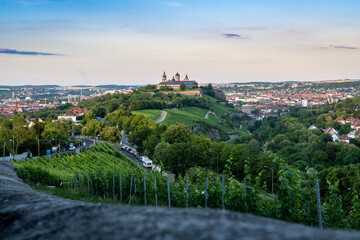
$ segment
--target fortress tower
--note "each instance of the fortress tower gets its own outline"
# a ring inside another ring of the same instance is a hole
[[[175,81],[180,81],[180,77],[179,73],[176,73],[175,77]]]
[[[166,82],[167,81],[167,77],[165,72],[164,70],[164,74],[162,76],[162,82]]]
[[[186,73],[186,76],[184,80],[185,81],[189,81],[188,75]]]

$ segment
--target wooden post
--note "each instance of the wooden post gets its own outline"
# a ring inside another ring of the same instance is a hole
[[[38,137],[38,156],[40,156],[40,141]]]
[[[322,215],[321,206],[320,191],[319,182],[316,178],[316,188],[317,202],[318,212],[319,228],[321,229],[323,228]]]
[[[157,198],[157,194],[156,190],[157,192],[156,185],[156,175],[154,175],[154,181],[155,195],[155,204],[157,208],[158,203]]]
[[[225,178],[223,174],[222,179],[222,209],[225,210]]]
[[[87,173],[87,177],[88,187],[88,192],[90,192],[90,184],[89,173]]]
[[[246,213],[247,211],[247,203],[246,198],[247,192],[246,194],[247,186],[247,180],[245,176],[244,181],[244,191],[245,201]]]
[[[186,208],[190,207],[189,206],[189,201],[187,200],[189,200],[188,185],[188,178],[186,178]]]
[[[208,178],[206,178],[206,184],[205,199],[205,208],[207,208],[208,193]]]
[[[115,174],[113,171],[113,199],[115,199]]]
[[[147,205],[146,192],[146,176],[144,173],[144,201],[145,207]]]
[[[120,191],[120,201],[122,201],[122,176],[121,172],[119,177]]]
[[[168,206],[170,209],[171,205],[170,190],[169,183],[169,177],[167,177],[167,183],[168,197]]]

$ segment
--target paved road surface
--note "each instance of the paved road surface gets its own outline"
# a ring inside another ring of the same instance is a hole
[[[114,145],[112,146],[114,147],[120,151],[121,152],[128,157],[133,160],[145,169],[150,173],[152,170],[152,168],[147,168],[143,167],[143,163],[138,159],[136,158],[131,154],[126,151],[122,150],[121,147]]]
[[[157,123],[160,123],[165,120],[166,116],[167,116],[167,112],[163,110],[162,111],[161,109],[160,114],[154,121]]]

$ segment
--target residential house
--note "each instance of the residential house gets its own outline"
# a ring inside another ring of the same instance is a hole
[[[331,127],[327,127],[324,131],[325,133],[329,133],[331,135],[333,143],[334,142],[339,140],[339,138],[338,133],[335,129]]]
[[[334,120],[337,121],[342,124],[345,124],[347,122],[341,117],[339,117]]]
[[[314,125],[313,125],[309,127],[308,130],[312,130],[319,129]]]
[[[350,140],[350,136],[349,138],[348,135],[344,134],[339,137],[339,141],[343,142],[344,143],[349,144]]]

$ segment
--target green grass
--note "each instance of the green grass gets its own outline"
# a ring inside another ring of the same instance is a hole
[[[243,124],[241,129],[234,129],[234,133],[235,132],[239,134],[239,137],[243,135],[248,135],[248,125],[244,124]]]
[[[228,106],[217,103],[215,103],[211,102],[210,104],[209,102],[211,110],[215,112],[218,117],[220,117],[226,113],[229,112],[240,112],[239,110],[232,108]]]
[[[72,190],[61,188],[55,188],[55,189],[44,186],[39,186],[32,184],[29,186],[34,190],[38,192],[47,194],[60,197],[65,199],[69,199],[81,201],[94,203],[111,204],[120,204],[119,200],[107,199],[105,199],[99,196],[93,195],[89,193],[85,192],[78,192],[74,190]]]
[[[226,127],[222,125],[220,119],[219,119],[212,114],[209,114],[207,119],[204,118],[208,110],[196,107],[186,107],[179,110],[168,109],[166,110],[168,113],[165,119],[162,123],[169,126],[173,124],[179,123],[183,123],[184,124],[190,128],[197,125],[197,121],[201,121],[214,125],[218,126],[221,129],[226,132],[232,131],[231,129]]]
[[[165,119],[162,123],[169,126],[178,123],[182,123],[189,127],[192,127],[196,125],[196,121],[205,121],[204,117],[207,111],[208,110],[200,108],[194,107],[186,107],[179,110],[168,109],[166,110],[168,113]]]
[[[160,110],[156,109],[145,109],[147,110],[142,110],[132,111],[133,114],[142,114],[144,115],[146,119],[150,120],[154,120],[160,113]]]
[[[217,101],[219,100],[215,98],[208,95],[204,95],[203,97],[210,100]]]

